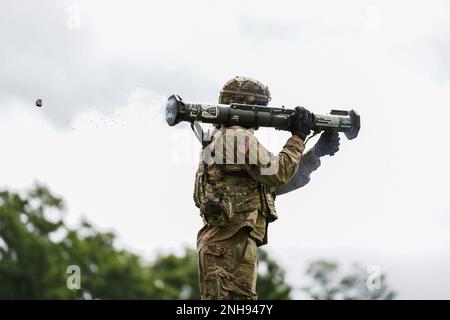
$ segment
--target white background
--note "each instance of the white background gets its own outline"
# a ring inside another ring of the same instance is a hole
[[[448,1],[276,1],[50,1],[0,0],[0,132],[2,151],[0,159],[0,186],[22,190],[39,180],[64,197],[68,204],[67,221],[74,226],[83,215],[102,230],[113,230],[119,234],[119,244],[150,259],[158,252],[169,250],[181,251],[183,245],[193,246],[201,221],[192,200],[193,179],[198,159],[198,144],[187,126],[169,127],[164,122],[162,104],[170,94],[177,93],[190,102],[216,102],[220,87],[229,79],[238,74],[255,78],[270,86],[273,106],[305,106],[317,113],[325,113],[331,108],[356,108],[362,116],[362,128],[358,140],[342,140],[341,151],[333,157],[325,159],[307,187],[276,199],[280,219],[270,226],[268,252],[287,269],[288,280],[298,288],[304,285],[304,271],[308,262],[317,258],[332,258],[347,266],[355,261],[368,265],[377,265],[387,274],[390,285],[400,293],[399,298],[450,298],[450,230],[448,122],[450,114],[450,5]],[[274,153],[281,148],[290,134],[262,128],[257,135]],[[37,98],[43,99],[43,108],[37,108],[34,104]],[[302,298],[302,293],[296,289],[295,297]]]

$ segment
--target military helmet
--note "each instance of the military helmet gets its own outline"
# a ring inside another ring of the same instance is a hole
[[[269,90],[267,86],[258,81],[247,77],[237,76],[230,80],[225,84],[220,92],[219,103],[224,104],[239,103],[259,105],[267,106],[268,103],[271,99]]]

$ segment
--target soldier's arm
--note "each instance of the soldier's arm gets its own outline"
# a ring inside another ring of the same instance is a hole
[[[258,142],[255,136],[250,135],[248,141],[245,145],[245,153],[246,163],[242,165],[244,169],[252,178],[268,187],[278,187],[287,184],[294,176],[301,160],[304,149],[304,143],[298,136],[294,135],[288,139],[282,150],[276,156],[271,153]]]
[[[316,156],[312,149],[304,154],[301,159],[298,169],[296,173],[293,177],[287,184],[277,187],[275,191],[276,195],[284,194],[295,190],[304,186],[309,183],[311,173],[317,169],[321,164],[320,158]]]
[[[318,141],[311,150],[304,155],[300,163],[299,168],[296,174],[289,182],[289,183],[276,189],[275,191],[277,195],[289,192],[297,189],[305,185],[309,182],[311,173],[317,169],[321,165],[320,157],[327,155],[332,155],[339,151],[340,138],[337,131],[331,130],[333,131],[326,131],[322,133]]]

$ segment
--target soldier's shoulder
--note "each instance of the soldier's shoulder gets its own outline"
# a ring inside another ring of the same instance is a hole
[[[241,126],[235,125],[231,126],[225,127],[222,127],[220,130],[222,136],[225,135],[234,135],[240,137],[245,137],[252,140],[257,140],[256,136],[254,135],[254,131],[250,129]]]
[[[253,130],[242,126],[236,125],[231,125],[233,126],[224,127],[227,129],[240,130],[244,131],[249,134],[252,134],[253,136]]]

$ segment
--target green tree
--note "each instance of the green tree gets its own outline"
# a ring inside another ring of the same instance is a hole
[[[98,232],[88,223],[84,221],[76,231],[66,226],[62,218],[64,206],[63,201],[49,192],[47,188],[39,185],[25,196],[7,191],[0,192],[0,298],[54,299],[107,298],[152,298],[155,291],[154,283],[149,282],[151,270],[145,267],[139,257],[127,251],[116,249],[113,245],[115,236],[111,233]],[[70,265],[77,265],[81,271],[81,290],[69,290],[66,284],[67,279],[70,275],[65,272]],[[59,242],[53,239],[62,238]]]
[[[390,300],[395,298],[396,293],[390,289],[387,283],[385,274],[379,274],[379,288],[373,287],[369,288],[367,282],[372,280],[366,270],[355,263],[349,273],[345,274],[341,274],[337,262],[322,260],[318,260],[310,263],[306,273],[311,280],[311,284],[303,289],[311,298],[317,300],[333,300],[337,299],[352,300]]]
[[[291,299],[291,295],[292,287],[286,283],[285,278],[285,273],[284,269],[280,267],[276,261],[270,259],[268,253],[262,249],[258,249],[259,263],[259,268],[257,284],[257,291],[260,299],[277,300],[284,300]]]
[[[160,255],[151,266],[156,285],[158,289],[157,297],[161,299],[200,299],[200,294],[198,285],[197,254],[195,250],[186,248],[184,254],[180,256],[173,254]],[[290,294],[292,289],[285,281],[285,271],[274,261],[269,258],[266,251],[258,249],[259,259],[259,269],[257,285],[257,291],[260,299],[291,299]]]
[[[14,192],[4,191],[0,193],[0,298],[53,299],[199,299],[196,251],[186,248],[181,257],[172,253],[160,255],[151,263],[146,263],[138,256],[126,250],[117,249],[114,244],[115,234],[108,232],[99,232],[85,220],[77,229],[69,228],[64,222],[64,203],[62,199],[53,195],[45,186],[37,185],[29,192],[23,195]],[[290,297],[291,287],[285,283],[283,269],[270,259],[265,251],[259,250],[261,270],[257,289],[262,299],[286,299]],[[81,288],[77,290],[69,290],[66,284],[68,278],[67,267],[77,265],[81,272]]]
[[[200,299],[200,296],[198,282],[198,271],[197,252],[194,250],[186,247],[183,255],[178,256],[173,253],[165,254],[160,254],[150,266],[153,272],[153,280],[157,288],[156,295],[157,299]]]

